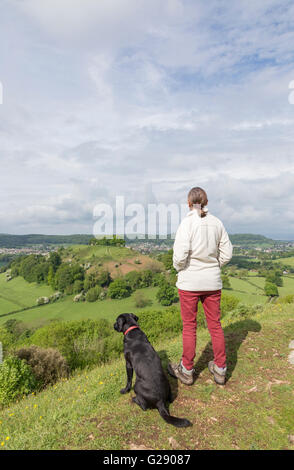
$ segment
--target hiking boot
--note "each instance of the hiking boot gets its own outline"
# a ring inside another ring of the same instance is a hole
[[[194,377],[193,376],[193,371],[189,374],[188,374],[183,371],[182,364],[169,363],[167,369],[170,375],[174,377],[179,379],[183,384],[188,385],[192,385]]]
[[[226,374],[226,368],[222,370],[214,364],[214,361],[210,361],[208,364],[208,368],[210,372],[214,375],[214,379],[216,383],[220,385],[224,385],[225,384]]]

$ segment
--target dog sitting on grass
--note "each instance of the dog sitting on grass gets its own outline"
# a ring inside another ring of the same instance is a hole
[[[115,330],[124,334],[124,354],[126,362],[127,382],[126,387],[119,391],[124,394],[131,390],[133,374],[134,369],[136,374],[136,380],[134,388],[136,395],[132,400],[145,411],[148,408],[157,408],[161,416],[167,423],[177,427],[187,427],[192,425],[189,420],[170,416],[166,403],[172,401],[172,395],[170,385],[162,367],[160,359],[158,355],[148,340],[146,334],[138,327],[138,317],[131,313],[125,313],[118,316],[114,325]]]

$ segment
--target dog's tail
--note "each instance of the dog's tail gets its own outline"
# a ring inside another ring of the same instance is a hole
[[[161,401],[157,404],[157,408],[158,410],[160,415],[167,423],[179,428],[192,426],[192,424],[189,420],[175,417],[171,416],[170,415],[163,401]]]

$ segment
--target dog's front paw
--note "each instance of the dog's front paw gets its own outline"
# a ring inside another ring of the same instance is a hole
[[[121,395],[122,394],[125,394],[129,392],[130,390],[131,389],[127,387],[120,390]]]

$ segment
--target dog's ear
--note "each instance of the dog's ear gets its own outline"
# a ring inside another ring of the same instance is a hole
[[[138,319],[139,321],[139,319],[136,315],[132,314],[131,315],[137,323]]]
[[[121,316],[117,318],[114,328],[119,332],[122,332],[123,326],[124,325],[126,320],[125,319],[125,318]]]

